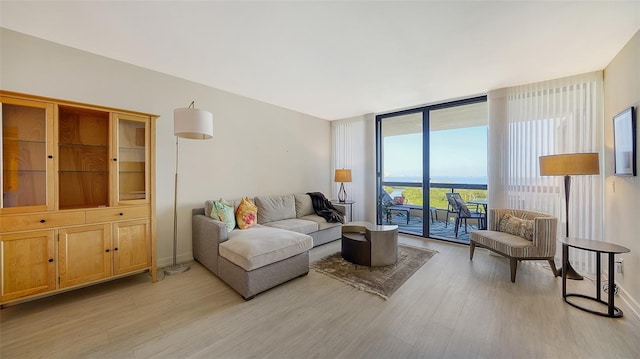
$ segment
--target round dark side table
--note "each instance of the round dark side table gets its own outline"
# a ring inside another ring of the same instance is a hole
[[[614,255],[617,254],[631,252],[628,248],[611,243],[586,239],[572,238],[559,238],[558,240],[562,245],[562,268],[567,268],[569,261],[569,247],[596,252],[596,296],[594,297],[581,294],[571,293],[567,293],[566,288],[567,271],[562,271],[562,290],[563,300],[567,303],[581,310],[597,315],[615,318],[619,318],[623,316],[623,311],[614,306],[615,286],[615,280]],[[608,254],[608,283],[609,285],[607,302],[601,299],[601,256],[602,252]],[[570,301],[568,297],[578,297],[588,299],[607,306],[607,312],[592,310],[584,307]]]

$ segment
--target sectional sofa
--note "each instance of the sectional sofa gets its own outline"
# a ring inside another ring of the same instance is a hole
[[[315,214],[309,194],[289,194],[274,196],[259,196],[252,199],[257,207],[257,224],[247,229],[235,229],[228,231],[225,223],[211,218],[211,214],[213,201],[205,201],[205,207],[192,210],[192,227],[193,255],[196,260],[238,292],[246,300],[252,299],[255,295],[294,278],[306,275],[309,270],[309,250],[313,247],[341,238],[341,223],[329,223],[322,217]],[[345,213],[344,206],[335,205],[337,209]],[[236,209],[240,200],[231,201]]]

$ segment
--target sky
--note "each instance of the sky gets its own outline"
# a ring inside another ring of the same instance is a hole
[[[430,132],[430,142],[431,177],[487,177],[487,126],[479,126],[448,130],[434,131]],[[422,133],[384,137],[384,169],[385,177],[422,176]]]

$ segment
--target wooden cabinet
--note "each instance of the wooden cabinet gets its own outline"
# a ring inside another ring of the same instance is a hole
[[[120,205],[127,204],[144,203],[148,203],[149,195],[149,173],[146,169],[147,165],[150,161],[148,148],[149,138],[149,124],[146,118],[139,116],[118,113],[114,113],[114,130],[118,135],[114,137],[116,141],[114,145],[115,152],[114,155],[116,168],[113,172],[115,176],[113,181],[117,187],[115,194],[114,202]]]
[[[150,224],[148,220],[141,220],[139,221],[133,221],[117,223],[113,224],[113,274],[118,275],[146,268],[151,265],[149,256],[147,255],[150,244]]]
[[[156,282],[154,189],[155,159],[155,115],[8,92],[0,90],[2,137],[2,163],[0,211],[0,230],[1,288],[0,305],[148,270]]]
[[[18,298],[30,296],[55,290],[55,277],[56,271],[54,237],[54,230],[47,231],[37,231],[15,234],[0,235],[1,285],[0,301],[4,302]]]
[[[59,282],[60,288],[64,288],[104,279],[111,276],[111,226],[108,224],[96,225],[76,227],[65,229],[60,229],[58,234]]]
[[[2,96],[1,100],[2,104],[2,196],[0,200],[0,213],[28,212],[54,209],[54,176],[53,145],[54,141],[53,126],[54,104],[41,101]]]

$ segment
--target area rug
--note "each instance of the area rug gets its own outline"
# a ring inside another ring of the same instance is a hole
[[[344,282],[358,289],[377,295],[386,300],[412,275],[437,252],[432,250],[402,245],[398,245],[398,262],[393,265],[381,267],[370,267],[353,264],[343,259],[340,252],[334,254],[321,259],[312,264],[312,268],[319,272]]]

